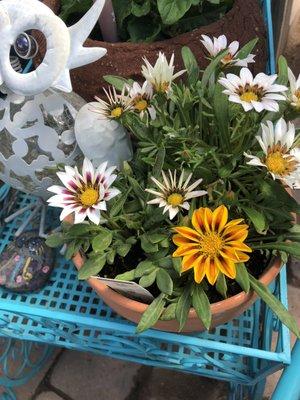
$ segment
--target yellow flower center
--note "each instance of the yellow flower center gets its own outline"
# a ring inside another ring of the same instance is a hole
[[[206,256],[210,256],[213,257],[218,256],[220,251],[222,248],[224,244],[224,242],[222,238],[218,233],[214,232],[207,232],[202,238],[200,242],[200,246],[201,250]]]
[[[297,100],[295,103],[296,103],[295,107],[298,111],[300,108],[300,89],[299,89],[293,94],[296,96]]]
[[[167,203],[172,206],[175,207],[181,204],[182,204],[183,200],[183,196],[181,194],[177,193],[172,193],[174,194],[169,195],[167,199]]]
[[[134,106],[137,111],[141,112],[148,108],[148,102],[146,100],[142,99],[136,102]]]
[[[289,169],[289,164],[288,159],[284,158],[281,152],[277,151],[273,153],[270,153],[267,157],[265,161],[265,163],[269,171],[274,173],[275,174],[280,175],[284,175]]]
[[[156,85],[156,88],[157,92],[161,92],[164,93],[168,91],[170,84],[169,82],[165,81],[163,82],[162,82]]]
[[[248,102],[254,101],[258,101],[258,97],[257,94],[256,94],[252,91],[248,91],[244,92],[244,93],[240,95],[240,99],[243,101]]]
[[[123,108],[121,107],[117,107],[111,110],[111,117],[115,118],[119,118],[122,114],[123,112]]]
[[[99,198],[99,193],[96,189],[92,188],[86,188],[80,195],[80,200],[83,205],[89,207],[97,203],[97,202]]]

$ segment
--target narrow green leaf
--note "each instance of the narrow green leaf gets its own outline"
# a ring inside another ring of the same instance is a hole
[[[258,233],[262,234],[265,232],[267,223],[266,222],[265,215],[262,213],[253,208],[242,206],[242,210],[246,213],[248,217],[251,221],[253,224],[255,228]]]
[[[207,330],[210,328],[212,316],[211,313],[210,303],[208,298],[206,294],[201,285],[197,284],[194,288],[193,294],[192,297],[192,303],[195,310],[199,318],[200,319]]]
[[[200,70],[198,64],[198,63],[193,53],[189,47],[185,46],[183,46],[181,52],[182,56],[185,67],[187,71],[189,82],[191,85],[196,84],[199,78],[199,74]]]
[[[227,49],[223,51],[213,59],[204,71],[201,83],[203,90],[207,85],[211,76],[219,65],[219,64],[224,56],[228,54],[228,49]]]
[[[221,138],[220,143],[222,147],[224,145],[225,150],[230,150],[230,143],[228,127],[229,127],[229,115],[228,111],[229,103],[228,96],[223,93],[224,87],[217,82],[215,86],[214,99],[214,114],[218,125],[219,131]]]
[[[221,294],[223,298],[227,298],[227,285],[225,277],[223,273],[219,273],[216,284],[216,290]]]
[[[157,154],[153,168],[153,175],[156,177],[160,176],[163,168],[166,152],[165,148],[159,148]]]
[[[164,294],[160,294],[147,308],[143,315],[142,316],[136,330],[137,333],[140,333],[148,329],[153,326],[157,322],[161,315],[164,309],[165,303],[166,303],[165,296]]]
[[[90,276],[97,275],[101,270],[104,266],[106,262],[106,256],[107,255],[103,254],[100,256],[87,260],[81,269],[79,270],[78,275],[78,279],[80,280],[84,280],[89,278]]]
[[[252,288],[258,295],[272,310],[278,317],[283,324],[287,326],[289,330],[295,334],[300,339],[300,333],[299,328],[296,321],[288,311],[276,297],[272,294],[268,288],[264,286],[264,285],[251,275],[249,274],[250,283]]]
[[[191,297],[190,288],[191,287],[187,286],[182,294],[179,298],[176,308],[175,314],[176,318],[179,323],[180,327],[179,326],[179,331],[181,331],[185,325],[185,324],[187,320],[191,305]]]
[[[239,263],[237,264],[236,265],[236,270],[237,272],[236,277],[235,279],[240,286],[244,292],[248,293],[250,289],[250,286],[249,275],[244,263]]]
[[[241,60],[246,58],[252,51],[255,47],[259,39],[260,38],[255,38],[253,39],[242,47],[238,52],[236,56],[236,58],[240,59]]]
[[[281,242],[277,242],[273,243],[269,243],[255,244],[250,244],[253,249],[271,249],[285,252],[299,259],[300,259],[300,247],[297,243]]]
[[[128,177],[129,183],[130,183],[134,192],[140,199],[145,200],[146,200],[146,193],[141,187],[137,180],[129,176]]]
[[[122,91],[123,88],[125,84],[129,84],[130,86],[131,81],[126,79],[122,77],[110,75],[107,75],[103,76],[104,80],[110,84],[110,85],[114,86],[117,90]]]
[[[172,259],[173,267],[178,274],[179,275],[181,274],[182,262],[182,258],[180,257],[173,257]]]
[[[277,84],[287,85],[288,81],[288,65],[287,61],[284,56],[280,55],[278,59],[278,77],[276,81]]]
[[[150,273],[151,274],[145,275],[144,275],[140,278],[139,283],[142,287],[146,288],[152,285],[154,282],[156,278],[157,270],[155,270]]]
[[[168,295],[171,295],[173,291],[173,282],[170,276],[167,271],[161,268],[160,268],[157,273],[156,276],[156,281],[157,285],[161,292],[162,292]]]
[[[125,204],[129,193],[130,193],[131,189],[130,189],[124,193],[123,192],[121,196],[118,196],[110,209],[110,217],[114,217],[119,214],[120,210],[121,212]]]

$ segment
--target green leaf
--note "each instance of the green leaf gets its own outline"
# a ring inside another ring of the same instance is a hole
[[[130,184],[131,185],[133,190],[137,197],[141,198],[140,199],[145,201],[146,199],[146,193],[141,187],[137,180],[129,176],[128,175],[128,180]]]
[[[54,233],[56,234],[51,234],[51,235],[47,237],[46,241],[46,245],[52,248],[60,247],[60,246],[64,245],[65,240],[64,239],[63,235],[60,233]]]
[[[219,273],[216,283],[216,290],[224,297],[222,298],[227,298],[227,285],[225,277],[223,273]]]
[[[142,316],[140,321],[136,329],[136,333],[140,333],[148,329],[156,323],[160,317],[164,309],[165,303],[166,303],[165,296],[164,294],[160,294],[147,308],[146,310]]]
[[[222,140],[220,142],[222,146],[224,145],[225,150],[230,150],[230,143],[228,127],[229,127],[229,115],[228,111],[229,103],[228,96],[223,93],[224,87],[217,82],[215,86],[214,97],[214,113]]]
[[[285,242],[277,242],[273,243],[269,243],[255,244],[251,244],[252,249],[271,249],[285,252],[299,259],[300,259],[300,247],[298,243],[297,244],[293,243]]]
[[[204,71],[203,74],[201,84],[203,89],[206,87],[210,79],[210,78],[215,71],[216,69],[219,65],[223,57],[224,58],[228,53],[228,49],[226,49],[218,54],[210,63]]]
[[[200,71],[197,60],[192,52],[189,47],[185,46],[183,46],[181,52],[182,56],[185,67],[187,71],[189,82],[191,85],[196,84],[199,78],[199,73]]]
[[[176,308],[175,314],[176,318],[180,325],[179,330],[180,331],[182,330],[187,320],[191,305],[191,297],[190,288],[191,287],[187,286],[182,294],[179,298]]]
[[[114,86],[117,90],[122,91],[123,88],[125,84],[129,84],[130,85],[132,81],[126,79],[122,77],[110,75],[107,75],[103,76],[104,80],[110,84],[110,85]]]
[[[121,257],[125,257],[127,255],[131,248],[131,244],[125,243],[123,244],[118,246],[116,249],[117,254],[121,256]]]
[[[300,332],[297,323],[280,301],[273,295],[267,287],[266,287],[259,281],[251,275],[249,273],[249,276],[251,287],[258,295],[272,310],[278,317],[283,324],[287,326],[289,330],[295,334],[300,339]]]
[[[161,242],[166,239],[166,235],[159,233],[149,233],[151,234],[147,234],[147,237],[151,243],[155,244]]]
[[[150,0],[142,0],[144,1],[140,4],[134,1],[132,4],[132,14],[136,16],[136,17],[140,17],[148,14],[149,12],[150,14],[151,6]]]
[[[135,269],[131,270],[121,274],[118,274],[115,278],[116,280],[127,281],[133,281],[135,278]]]
[[[250,286],[249,275],[244,263],[239,263],[237,264],[236,265],[236,270],[237,272],[236,277],[235,279],[240,286],[244,292],[248,293],[250,289]]]
[[[255,47],[259,39],[260,38],[255,38],[253,39],[242,47],[238,52],[235,58],[237,58],[241,60],[246,58],[252,51]]]
[[[156,278],[157,270],[155,270],[150,273],[151,274],[145,275],[144,275],[140,278],[139,283],[142,287],[146,288],[152,285],[154,282]]]
[[[173,291],[173,282],[170,276],[167,271],[161,268],[160,268],[157,273],[156,276],[156,281],[157,285],[161,292],[162,292],[168,295],[171,295]]]
[[[166,25],[172,25],[185,15],[185,14],[190,8],[192,4],[192,0],[157,0],[157,7],[163,22]]]
[[[115,249],[110,249],[106,254],[106,258],[107,262],[109,265],[113,265],[115,259],[116,253]]]
[[[111,231],[106,230],[104,230],[98,234],[94,238],[92,241],[92,246],[94,251],[97,252],[102,252],[106,250],[110,245],[112,241],[113,236]]]
[[[79,280],[83,280],[87,279],[91,276],[96,275],[100,272],[106,263],[106,256],[107,255],[103,254],[99,256],[94,258],[89,259],[84,263],[83,267],[79,270],[78,274],[78,278]]]
[[[73,241],[69,243],[67,247],[67,251],[66,251],[65,255],[64,255],[67,260],[70,260],[73,256],[79,249],[80,247],[80,243],[76,242],[77,241]]]
[[[288,81],[288,66],[287,61],[284,56],[280,55],[278,59],[278,77],[276,81],[277,84],[286,85],[287,85]]]
[[[143,275],[147,275],[157,269],[156,265],[151,261],[149,260],[144,260],[139,263],[135,270],[135,278],[139,278],[143,276]]]
[[[145,234],[140,237],[141,242],[141,246],[143,250],[147,253],[156,253],[158,250],[158,244],[155,244],[151,243],[146,234]]]
[[[92,0],[65,0],[61,2],[61,12],[59,16],[63,21],[67,21],[71,14],[77,14],[75,13],[83,14],[87,12],[90,8],[92,5]]]
[[[166,152],[165,148],[159,148],[157,153],[153,168],[153,175],[156,177],[160,176],[163,168]]]
[[[257,232],[261,234],[265,233],[265,231],[267,227],[266,218],[265,220],[265,215],[262,213],[253,208],[242,206],[242,210],[246,213],[249,219],[250,219],[254,226]]]
[[[110,217],[114,217],[118,215],[122,210],[125,204],[129,193],[130,193],[131,189],[130,189],[123,194],[122,192],[122,195],[117,197],[115,200],[115,201],[110,209]]]
[[[164,321],[174,320],[175,318],[175,313],[177,304],[175,303],[171,303],[166,307],[161,316],[160,319]]]
[[[178,274],[179,275],[181,275],[182,263],[182,258],[180,257],[173,257],[172,259],[173,267]]]
[[[132,0],[112,0],[113,6],[113,8],[115,12],[118,27],[121,28],[123,24],[125,19],[131,14],[132,8]]]
[[[207,330],[210,328],[212,316],[211,317],[211,312],[210,303],[208,298],[206,294],[201,285],[197,284],[199,285],[194,286],[194,289],[192,297],[192,303],[195,310],[199,318],[200,319]]]
[[[144,16],[139,18],[132,16],[129,20],[127,27],[130,37],[131,41],[136,42],[153,42],[159,34],[161,30],[161,26],[159,22],[152,22],[154,21],[148,17],[150,16]]]

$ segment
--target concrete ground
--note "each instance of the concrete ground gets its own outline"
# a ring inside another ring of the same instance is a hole
[[[49,361],[40,372],[32,381],[17,390],[18,400],[193,400],[201,398],[207,400],[226,400],[227,394],[227,384],[212,380],[168,370],[157,369],[85,353],[58,349]],[[299,307],[300,287],[300,263],[294,263],[289,269],[289,308],[300,324],[300,311]],[[280,372],[268,378],[264,400],[269,399],[280,376]]]

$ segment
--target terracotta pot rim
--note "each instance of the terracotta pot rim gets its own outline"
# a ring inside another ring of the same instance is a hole
[[[119,303],[124,304],[126,301],[126,308],[130,309],[134,312],[143,313],[149,305],[135,300],[130,299],[113,290],[106,285],[95,278],[88,278],[88,282],[92,288],[101,293],[105,297],[111,297],[115,303]],[[252,290],[247,293],[242,292],[223,300],[211,304],[211,313],[214,314],[221,313],[233,307],[237,304],[244,303],[251,299],[254,294]],[[270,284],[274,278],[280,271],[282,263],[280,257],[274,257],[259,279],[260,282],[266,285]],[[84,257],[78,252],[72,258],[74,264],[78,270],[81,268],[84,262]],[[195,319],[197,316],[196,312],[192,307],[189,312],[188,318]]]
[[[215,23],[220,23],[229,16],[234,13],[235,9],[242,5],[244,0],[234,0],[232,8],[221,18],[209,24],[197,27],[192,30],[167,39],[158,41],[150,42],[135,42],[123,41],[112,43],[114,42],[108,42],[95,39],[88,38],[85,44],[90,44],[101,43],[108,47],[107,45],[115,47],[123,47],[123,46],[135,48],[136,47],[146,47],[144,48],[150,47],[156,44],[158,48],[168,44],[179,39],[186,37],[199,29],[203,30],[206,27],[213,27]],[[51,10],[60,9],[61,0],[50,0],[52,5]],[[199,42],[199,47],[201,44]]]

